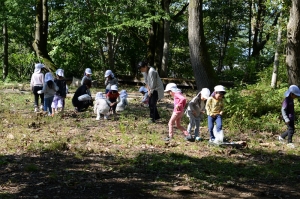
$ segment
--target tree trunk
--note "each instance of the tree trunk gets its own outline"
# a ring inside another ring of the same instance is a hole
[[[168,19],[164,19],[164,36],[163,47],[162,60],[161,68],[160,77],[167,77],[168,75],[168,71],[169,53],[169,49],[170,31],[170,20]],[[164,7],[163,5],[166,15],[169,15],[170,13],[169,7],[171,0],[164,0]]]
[[[35,39],[32,45],[38,57],[42,57],[45,65],[47,69],[51,71],[55,71],[56,67],[50,57],[48,53],[47,47],[48,27],[48,9],[47,0],[36,0],[36,22]]]
[[[149,38],[148,36],[147,47],[148,47],[147,52],[147,60],[144,60],[148,62],[150,66],[154,66],[155,49],[156,37],[157,28],[157,24],[156,22],[152,22],[152,24],[151,28],[149,28],[148,32]]]
[[[279,53],[281,42],[281,25],[278,21],[278,30],[277,43],[275,52],[273,68],[272,78],[271,82],[271,86],[272,88],[276,88],[277,86],[277,79],[279,63]]]
[[[202,8],[203,0],[190,0],[189,5],[188,34],[190,53],[191,62],[195,78],[197,89],[200,90],[205,87],[212,89],[216,82],[215,73],[212,66],[206,46],[204,34],[203,21]]]
[[[109,69],[113,71],[114,71],[114,57],[113,42],[113,36],[109,31],[107,34],[107,42],[108,58],[108,66],[110,67]]]
[[[5,80],[8,74],[8,39],[7,24],[8,23],[4,22],[3,27],[3,80]]]
[[[287,27],[287,51],[286,60],[288,76],[288,83],[291,84],[299,85],[300,83],[300,1],[298,0],[292,0],[292,5],[290,9],[290,16],[289,21]]]

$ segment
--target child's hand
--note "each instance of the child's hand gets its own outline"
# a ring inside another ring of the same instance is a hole
[[[222,111],[218,114],[222,115],[223,113],[223,111]]]

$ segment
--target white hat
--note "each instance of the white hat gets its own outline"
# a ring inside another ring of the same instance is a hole
[[[208,99],[210,94],[210,90],[207,88],[203,88],[200,92],[202,97],[206,99]]]
[[[284,95],[286,96],[284,97],[288,97],[290,94],[291,93],[295,94],[296,96],[300,96],[300,91],[299,87],[295,85],[291,85],[287,91],[286,91]]]
[[[57,69],[56,74],[57,75],[63,77],[64,77],[64,70],[62,69]]]
[[[97,92],[95,98],[95,100],[101,99],[105,99],[105,98],[102,92]]]
[[[128,96],[127,91],[125,90],[121,90],[120,93],[120,98],[127,98]]]
[[[105,78],[111,75],[113,78],[114,76],[111,70],[106,70],[105,74]]]
[[[214,87],[214,91],[219,92],[226,92],[224,86],[220,85],[218,85]]]
[[[44,64],[38,63],[36,65],[35,63],[35,68],[34,73],[40,73],[42,68],[44,68]]]
[[[45,75],[45,82],[47,82],[51,80],[51,81],[55,81],[54,80],[53,76],[51,72],[47,72]]]
[[[146,87],[142,86],[139,88],[139,92],[146,92],[144,93],[148,92],[148,89]]]
[[[172,91],[172,92],[178,89],[176,84],[174,83],[168,83],[166,86],[166,90],[165,88],[164,92]]]
[[[118,91],[118,89],[117,85],[112,85],[110,90]]]
[[[85,74],[87,74],[91,75],[92,73],[91,69],[90,68],[86,68],[85,70]]]

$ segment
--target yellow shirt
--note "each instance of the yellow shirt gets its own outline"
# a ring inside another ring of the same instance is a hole
[[[221,110],[222,112],[224,107],[223,99],[224,98],[222,98],[218,100],[212,97],[209,97],[207,100],[206,107],[207,115],[211,116],[215,115],[220,114]]]

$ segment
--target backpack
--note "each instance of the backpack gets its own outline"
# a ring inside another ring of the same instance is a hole
[[[62,97],[66,97],[66,81],[64,80],[59,80],[58,79],[54,80],[54,81],[59,88],[59,89],[60,90],[56,91],[56,95],[58,95]]]

